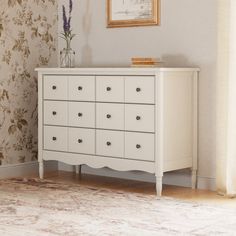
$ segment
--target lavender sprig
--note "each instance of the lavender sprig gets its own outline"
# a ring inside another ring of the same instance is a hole
[[[66,13],[65,7],[63,4],[62,8],[63,12],[63,27],[64,33],[68,32],[70,29],[68,27],[68,23]]]
[[[72,16],[71,16],[73,8],[73,1],[71,0],[69,0],[69,16],[67,17],[66,13],[66,9],[64,5],[62,6],[63,18],[63,30],[64,32],[60,34],[62,34],[62,38],[65,39],[67,46],[67,48],[70,48],[70,45],[71,41],[75,35],[76,34],[72,34],[71,23]]]
[[[69,14],[71,15],[73,8],[73,4],[72,0],[69,0]]]
[[[71,16],[70,16],[67,23],[68,31],[70,31],[71,27]]]

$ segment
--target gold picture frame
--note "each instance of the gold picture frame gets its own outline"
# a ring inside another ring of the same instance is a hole
[[[130,0],[107,0],[107,28],[122,27],[141,26],[160,25],[160,0],[142,0],[138,1]]]

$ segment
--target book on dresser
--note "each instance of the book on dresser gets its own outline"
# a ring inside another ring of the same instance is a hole
[[[192,169],[192,188],[196,187],[197,162],[198,110],[198,68],[72,68],[37,68],[38,78],[38,155],[40,179],[44,177],[44,161],[55,160],[76,166],[87,165],[93,168],[100,168],[107,167],[119,171],[126,171],[137,170],[155,174],[157,195],[161,196],[163,174],[170,171],[188,168]]]

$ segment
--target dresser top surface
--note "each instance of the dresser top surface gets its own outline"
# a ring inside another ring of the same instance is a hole
[[[37,72],[51,74],[58,74],[56,73],[65,74],[88,73],[100,74],[103,73],[116,73],[125,74],[127,73],[132,74],[139,73],[150,74],[154,74],[160,72],[197,72],[201,70],[199,68],[185,67],[88,67],[68,68],[62,68],[56,67],[58,68],[37,68],[35,69]]]

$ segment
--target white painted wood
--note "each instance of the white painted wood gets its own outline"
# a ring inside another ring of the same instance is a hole
[[[69,100],[84,101],[95,101],[95,76],[69,76],[68,79],[68,94]]]
[[[192,169],[192,182],[191,180],[192,184],[192,189],[196,189],[197,185],[197,170]]]
[[[43,178],[44,171],[43,150],[43,113],[44,115],[43,106],[43,94],[44,90],[43,85],[43,74],[39,72],[38,75],[38,152],[39,172],[39,176],[42,180]]]
[[[111,129],[124,130],[124,104],[117,104],[101,103],[97,103],[96,106],[96,127],[98,128],[107,129]]]
[[[96,133],[96,154],[98,155],[116,157],[124,157],[124,132],[120,131],[113,131],[97,130]]]
[[[161,67],[139,67],[141,68],[135,67],[98,67],[90,68],[92,67],[86,68],[61,68],[57,67],[59,68],[36,68],[35,70],[42,73],[47,74],[51,74],[66,75],[70,74],[71,75],[116,75],[114,76],[121,75],[142,75],[146,76],[153,75],[160,72],[196,72],[201,70],[199,68],[183,67]]]
[[[156,193],[158,197],[161,197],[162,195],[162,177],[156,176]]]
[[[167,161],[164,161],[163,165],[162,169],[163,167],[163,172],[166,172],[173,171],[181,169],[192,168],[192,159],[190,158],[182,158],[184,159],[179,159]]]
[[[67,76],[55,75],[45,75],[43,76],[44,90],[42,91],[44,94],[44,99],[65,100],[67,100],[68,96],[68,91]]]
[[[73,128],[69,128],[68,131],[69,132],[68,139],[69,140],[68,145],[68,151],[71,152],[87,154],[95,154],[95,130],[93,129],[89,129]]]
[[[154,132],[155,132],[154,126],[155,112],[154,113],[155,107],[152,105],[142,105],[126,104],[125,107],[125,130],[132,131]]]
[[[154,163],[154,134],[138,133],[130,132],[126,132],[125,135],[125,158],[130,159],[134,159],[146,161],[153,161]]]
[[[67,113],[68,108],[68,104],[67,102],[57,101],[44,101],[44,124],[49,125],[56,125],[67,126],[68,122],[68,111]]]
[[[164,75],[163,73],[159,73],[157,72],[155,76],[155,101],[156,105],[155,114],[155,131],[156,129],[155,136],[155,166],[156,172],[155,170],[156,182],[156,191],[158,196],[161,196],[162,188],[162,180],[164,171],[163,164],[165,158],[164,153],[164,138],[163,140],[164,134],[165,121],[164,118],[164,108],[165,110],[164,103]]]
[[[74,168],[74,173],[77,174],[79,173],[79,165],[75,165]]]
[[[73,167],[73,171],[77,176],[78,174],[78,178],[81,179],[82,177],[82,165],[74,165]]]
[[[69,102],[68,104],[69,108],[68,115],[69,116],[68,121],[69,126],[84,127],[95,128],[95,103],[83,102]]]
[[[163,144],[163,157],[164,163],[169,162],[175,163],[179,160],[183,161],[184,160],[188,161],[189,159],[192,163],[193,153],[193,88],[193,80],[188,78],[192,78],[192,72],[169,72],[164,74],[163,75],[163,90],[162,88],[163,96],[163,109],[161,109],[164,124],[162,125],[163,129],[163,134],[161,135]],[[179,165],[170,167],[173,169],[177,169]]]
[[[42,160],[40,163],[39,161],[39,178],[42,179],[44,178],[44,164]]]
[[[97,76],[96,81],[96,100],[102,102],[124,102],[124,78],[120,76]]]
[[[130,103],[147,103],[154,104],[154,90],[155,92],[154,83],[154,77],[152,76],[147,77],[143,76],[126,76],[125,79],[125,102]]]
[[[70,165],[77,165],[84,164],[89,166],[93,168],[99,168],[108,167],[115,170],[120,171],[128,171],[132,170],[143,171],[150,173],[155,173],[155,166],[153,162],[148,162],[135,160],[131,160],[119,158],[114,158],[101,156],[89,155],[78,154],[70,153],[57,152],[51,151],[47,151],[43,151],[44,160],[54,160],[69,164]]]
[[[195,68],[75,68],[71,69],[61,68],[48,68],[44,69],[36,69],[39,73],[39,150],[40,176],[43,177],[43,161],[50,160],[60,161],[74,166],[85,165],[95,168],[108,167],[115,170],[123,171],[138,170],[155,174],[157,195],[161,196],[163,173],[169,171],[190,168],[192,169],[192,187],[196,186],[197,156],[197,140],[198,136],[197,117],[197,102],[198,96],[197,87],[198,73],[199,69]],[[52,120],[50,113],[53,107],[57,109],[57,105],[50,107],[46,104],[57,104],[60,112],[64,103],[67,104],[66,114],[69,120],[63,123]],[[83,114],[81,120],[77,119],[80,110]],[[44,120],[49,124],[43,128]],[[81,136],[82,142],[78,142]],[[56,85],[56,89],[51,88]]]
[[[77,167],[76,165],[76,173],[78,176],[80,180],[82,177],[82,165],[78,165]]]
[[[51,150],[64,151],[68,151],[68,128],[66,127],[61,127],[45,126],[44,129],[44,149]]]
[[[196,188],[197,186],[197,178],[198,160],[198,72],[193,72],[193,154],[192,177],[192,188]]]

